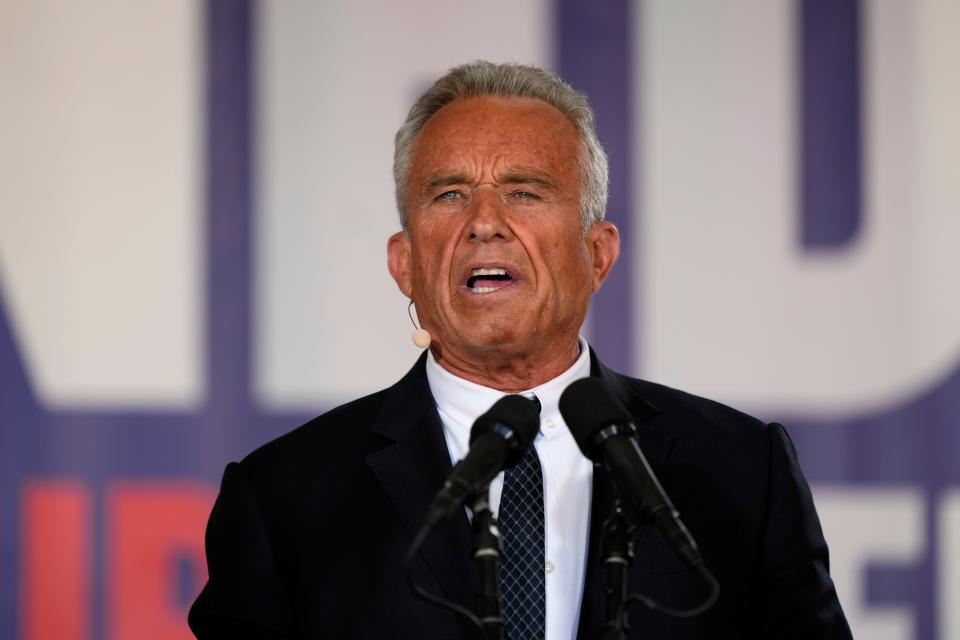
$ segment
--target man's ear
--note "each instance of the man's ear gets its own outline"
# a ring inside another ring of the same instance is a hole
[[[403,294],[408,298],[412,299],[411,251],[409,238],[405,231],[394,233],[388,240],[387,246],[388,260],[388,268],[392,277]]]
[[[593,281],[591,293],[596,292],[601,286],[613,265],[619,257],[620,249],[620,239],[619,232],[614,224],[605,220],[594,223],[588,231],[586,241],[592,257],[593,271]]]

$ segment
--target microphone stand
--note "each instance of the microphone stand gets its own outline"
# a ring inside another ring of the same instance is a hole
[[[484,488],[475,498],[471,508],[473,515],[472,525],[474,538],[473,545],[473,555],[478,581],[475,592],[478,616],[482,626],[485,640],[504,640],[504,622],[498,575],[498,564],[502,549],[501,537],[488,502],[488,488]]]
[[[605,520],[602,530],[601,545],[601,553],[606,573],[606,579],[603,589],[605,597],[604,623],[601,632],[601,640],[625,640],[629,627],[627,611],[624,606],[627,596],[627,572],[634,558],[632,535],[637,523],[628,518],[618,498],[614,503],[613,513]]]

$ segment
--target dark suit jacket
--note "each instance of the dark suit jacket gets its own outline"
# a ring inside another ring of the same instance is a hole
[[[227,467],[205,537],[210,580],[190,610],[189,624],[199,638],[471,638],[470,630],[458,616],[414,597],[405,584],[402,561],[429,503],[451,468],[441,424],[426,378],[424,357],[393,387],[334,409]],[[790,440],[781,425],[767,425],[727,407],[679,391],[612,373],[592,355],[592,374],[606,380],[640,425],[639,443],[721,584],[720,601],[707,613],[694,619],[674,620],[636,605],[630,610],[631,638],[849,638],[850,634],[829,575],[826,543]],[[629,573],[629,586],[669,606],[686,608],[699,604],[707,592],[701,578],[678,559],[653,527],[642,525],[635,534],[636,556]],[[429,537],[414,568],[417,581],[427,589],[472,607],[471,531],[463,511]],[[578,639],[597,639],[602,619],[604,570],[600,561],[599,532],[613,499],[605,469],[595,468],[588,560]]]

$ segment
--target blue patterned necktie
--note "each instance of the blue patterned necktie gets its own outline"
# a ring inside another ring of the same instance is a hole
[[[521,462],[506,471],[498,517],[503,549],[499,567],[499,574],[507,640],[542,640],[545,633],[545,553],[543,480],[540,462],[535,446],[531,446]]]

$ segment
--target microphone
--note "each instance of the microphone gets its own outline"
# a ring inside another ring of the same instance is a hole
[[[469,498],[485,488],[500,471],[518,463],[532,443],[539,428],[539,409],[534,401],[519,395],[508,395],[495,402],[488,411],[477,418],[471,430],[469,451],[466,456],[455,465],[440,491],[436,494],[427,511],[426,526],[432,528],[448,517]]]
[[[412,335],[412,340],[415,346],[422,348],[426,348],[430,346],[432,338],[431,334],[427,331],[423,329],[417,329]]]
[[[595,462],[603,462],[612,475],[617,486],[628,504],[639,513],[647,514],[678,554],[693,567],[704,564],[695,542],[680,519],[678,513],[664,491],[634,438],[636,431],[632,416],[613,395],[603,381],[598,378],[584,378],[570,384],[560,397],[559,409],[578,445],[585,456]]]
[[[412,299],[411,299],[408,305],[408,315],[415,330],[412,336],[412,340],[415,346],[422,348],[427,348],[431,345],[432,338],[431,334],[423,328],[419,327],[413,317],[412,310],[414,303]]]

